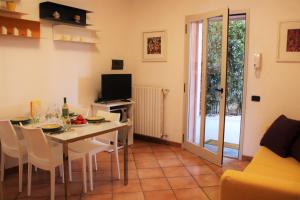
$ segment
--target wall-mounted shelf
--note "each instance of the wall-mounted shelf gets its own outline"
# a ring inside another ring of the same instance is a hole
[[[91,44],[95,44],[99,42],[99,38],[97,33],[99,32],[99,31],[82,27],[76,27],[65,25],[53,25],[53,40],[56,41],[70,42],[79,43]]]
[[[90,25],[86,23],[86,14],[92,12],[86,10],[68,6],[51,2],[47,1],[48,2],[42,2],[39,7],[40,9],[40,18],[46,20],[48,20],[55,23],[61,23],[76,26],[88,26]],[[77,20],[74,19],[77,17]]]
[[[12,18],[8,17],[0,16],[0,35],[3,36],[11,36],[25,38],[30,38],[39,39],[40,37],[40,22],[16,18]],[[18,34],[16,34],[14,33],[14,29],[17,29]],[[6,31],[2,30],[5,29]],[[30,32],[30,34],[27,33]]]
[[[55,19],[52,17],[44,17],[46,18],[41,18],[41,19],[53,22],[56,24],[62,24],[74,26],[91,26],[91,24],[86,24],[80,23],[80,24],[73,21],[63,20],[59,19]]]

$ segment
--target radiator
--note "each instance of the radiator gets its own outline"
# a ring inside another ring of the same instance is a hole
[[[135,119],[134,128],[134,132],[138,134],[152,137],[161,138],[165,136],[164,133],[164,97],[167,91],[162,88],[157,87],[153,87],[133,86],[133,101],[135,101],[134,108],[134,121]]]

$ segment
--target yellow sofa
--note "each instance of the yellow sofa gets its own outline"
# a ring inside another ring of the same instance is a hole
[[[292,157],[286,158],[282,158],[265,147],[260,147],[253,159],[243,172],[231,170],[225,171],[221,178],[220,199],[223,200],[300,200],[300,163]]]

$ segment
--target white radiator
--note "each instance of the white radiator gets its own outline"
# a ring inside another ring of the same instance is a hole
[[[134,132],[143,135],[153,137],[160,138],[164,137],[164,132],[163,128],[164,120],[164,94],[169,90],[165,90],[162,88],[157,87],[153,87],[133,86],[133,101],[135,101],[134,108],[134,117],[135,121],[134,126]]]

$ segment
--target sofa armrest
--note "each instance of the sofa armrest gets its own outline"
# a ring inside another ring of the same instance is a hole
[[[275,179],[270,177],[266,177],[232,170],[228,170],[221,176],[221,186],[220,191],[221,189],[220,198],[222,200],[241,200],[239,199],[248,200],[300,200],[300,183],[285,181],[286,180]]]

